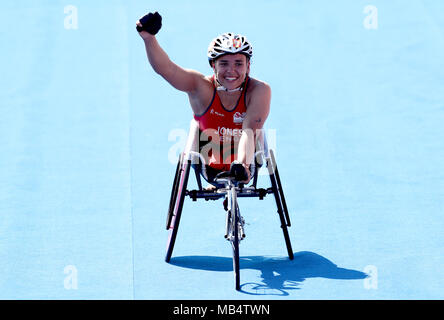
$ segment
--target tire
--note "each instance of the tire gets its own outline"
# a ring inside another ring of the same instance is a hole
[[[232,198],[232,205],[231,207],[233,211],[231,215],[231,227],[233,235],[231,241],[233,253],[233,268],[235,280],[235,287],[238,292],[240,289],[240,265],[239,244],[240,240],[239,231],[239,223],[240,225],[239,217],[240,215],[235,192]]]
[[[285,218],[285,214],[283,208],[281,196],[279,191],[278,182],[275,174],[276,164],[273,160],[273,155],[271,151],[272,158],[267,158],[267,165],[269,172],[270,180],[272,187],[273,194],[276,202],[277,210],[279,217],[283,233],[289,259],[292,260],[295,258],[293,253],[290,239],[287,226],[287,222]]]
[[[177,192],[179,185],[180,174],[182,166],[183,158],[183,153],[181,153],[179,157],[178,162],[177,164],[174,178],[170,197],[169,207],[167,216],[166,227],[167,231],[170,227],[170,224],[173,216],[173,212],[174,210],[177,197]]]
[[[167,243],[167,250],[165,260],[167,262],[169,262],[171,258],[175,242],[177,235],[179,225],[185,197],[187,184],[191,165],[191,161],[187,160],[182,166],[180,170],[179,177],[176,200],[169,225],[169,233]]]
[[[277,165],[273,151],[274,150],[270,150],[270,153],[273,164],[274,171],[275,175],[280,198],[281,200],[282,207],[286,221],[286,225],[290,228],[291,224],[287,206],[282,186]]]

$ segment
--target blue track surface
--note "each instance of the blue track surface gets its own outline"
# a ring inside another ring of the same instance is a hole
[[[444,166],[444,19],[444,1],[407,1],[244,1],[229,7],[206,1],[148,3],[144,1],[26,1],[0,3],[1,67],[0,96],[0,299],[444,299]],[[240,206],[246,221],[246,238],[241,244],[241,292],[235,292],[230,245],[223,237],[225,217],[221,202],[186,202],[171,264],[164,263],[166,240],[165,219],[178,151],[192,115],[186,95],[173,89],[148,66],[143,43],[134,28],[135,21],[149,10],[161,12],[164,25],[157,38],[171,58],[180,65],[210,74],[205,51],[212,37],[231,30],[247,35],[255,50],[251,75],[270,83],[273,92],[272,110],[266,125],[275,136],[276,155],[292,221],[290,234],[296,259],[289,262],[273,200],[241,199]],[[368,4],[377,9],[377,27],[369,17]],[[75,24],[73,7],[77,14],[77,28],[68,29]]]

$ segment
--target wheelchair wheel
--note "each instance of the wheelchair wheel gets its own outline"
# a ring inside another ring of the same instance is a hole
[[[182,152],[179,157],[176,169],[171,192],[169,206],[167,217],[166,227],[167,231],[170,227],[170,225],[173,215],[173,213],[177,196],[177,192],[179,185],[180,174],[183,162],[183,158],[184,154]]]
[[[232,198],[232,204],[231,209],[232,207],[231,218],[231,231],[232,233],[231,242],[233,253],[233,268],[235,279],[235,286],[236,290],[240,291],[240,261],[239,248],[240,236],[239,234],[240,222],[239,220],[240,214],[235,192],[232,192],[235,194]]]
[[[276,202],[277,210],[279,217],[287,249],[288,255],[290,260],[294,260],[294,255],[292,249],[291,242],[290,240],[287,226],[289,225],[289,221],[286,220],[286,215],[288,215],[288,211],[286,214],[283,208],[283,201],[280,194],[284,194],[280,192],[279,183],[276,174],[276,169],[277,169],[272,150],[270,150],[271,157],[267,159],[267,165],[268,169],[274,197]]]
[[[291,225],[290,219],[286,202],[283,191],[278,169],[273,150],[270,150],[270,153],[271,159],[273,163],[274,173],[276,178],[277,186],[279,193],[279,195],[281,199],[282,207],[285,217],[287,226],[290,227]]]
[[[179,170],[179,176],[177,184],[177,189],[175,198],[174,205],[171,216],[171,219],[169,223],[169,232],[167,244],[167,251],[165,259],[166,262],[169,262],[171,258],[176,238],[184,202],[190,169],[192,161],[188,160],[182,163]]]

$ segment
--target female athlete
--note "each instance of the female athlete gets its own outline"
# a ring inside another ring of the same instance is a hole
[[[206,154],[207,161],[208,175],[214,177],[218,172],[230,170],[235,172],[240,182],[248,182],[251,177],[249,167],[254,160],[255,138],[257,130],[262,129],[270,111],[271,91],[270,86],[264,82],[249,76],[252,56],[252,47],[245,36],[232,33],[225,33],[215,38],[208,47],[208,59],[213,72],[211,76],[206,76],[197,71],[183,68],[173,62],[159,44],[155,36],[162,26],[162,19],[158,12],[146,15],[136,22],[136,28],[144,42],[148,59],[153,69],[175,88],[188,94],[190,105],[201,132],[201,141],[211,142],[212,146]]]

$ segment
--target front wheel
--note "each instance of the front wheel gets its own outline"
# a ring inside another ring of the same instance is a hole
[[[236,193],[235,190],[232,194],[231,219],[231,230],[232,234],[231,241],[233,253],[233,267],[235,279],[235,286],[236,290],[240,291],[240,261],[239,248],[240,236],[239,232],[240,228],[240,215],[239,208],[237,202]]]

